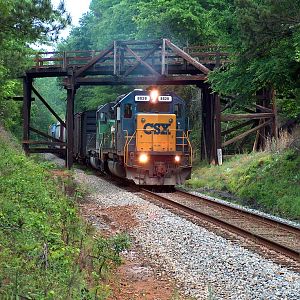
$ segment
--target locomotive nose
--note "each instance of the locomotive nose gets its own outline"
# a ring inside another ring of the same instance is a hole
[[[136,151],[141,152],[172,152],[176,151],[176,114],[152,114],[140,113],[137,115],[136,126],[137,133],[136,136]]]

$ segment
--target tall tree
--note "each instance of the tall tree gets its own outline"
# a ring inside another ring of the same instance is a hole
[[[226,44],[231,55],[231,64],[226,68],[211,74],[210,79],[215,90],[224,94],[232,94],[237,95],[243,100],[251,98],[257,90],[267,86],[271,86],[275,88],[282,97],[288,97],[295,100],[297,97],[300,80],[299,46],[300,44],[300,0],[275,1],[269,0],[235,0],[233,6],[222,12],[219,11],[219,18],[214,14],[216,20],[213,25],[219,33],[219,39],[222,44]]]
[[[53,8],[50,0],[29,0],[25,1],[13,0],[0,0],[0,29],[0,88],[0,116],[6,125],[12,128],[17,123],[17,119],[19,119],[20,105],[7,100],[11,96],[20,92],[20,83],[14,79],[22,74],[28,64],[28,54],[33,52],[30,48],[30,44],[37,42],[42,42],[51,41],[56,39],[60,30],[70,23],[70,16],[65,10],[63,0],[57,9]]]

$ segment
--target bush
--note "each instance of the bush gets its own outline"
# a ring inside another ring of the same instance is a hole
[[[57,188],[58,182],[53,179],[48,171],[49,165],[41,163],[39,164],[27,158],[20,152],[11,148],[0,138],[0,230],[0,299],[17,299],[103,299],[109,295],[109,288],[101,283],[103,276],[102,270],[121,264],[120,252],[128,246],[128,237],[121,236],[105,239],[100,236],[95,237],[91,227],[86,225],[78,216],[76,205],[73,199],[67,197]],[[90,280],[93,274],[97,275],[94,280]],[[86,261],[92,261],[91,265],[87,265]],[[104,246],[99,250],[99,244]],[[102,267],[99,273],[99,263]]]

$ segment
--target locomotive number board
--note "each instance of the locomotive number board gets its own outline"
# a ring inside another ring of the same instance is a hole
[[[170,96],[159,96],[158,99],[160,102],[171,102],[172,101],[172,97]]]
[[[139,95],[135,96],[135,101],[138,102],[149,102],[150,100],[150,96],[146,95]],[[159,96],[158,99],[159,102],[172,102],[172,96]]]
[[[135,101],[139,102],[142,101],[150,101],[150,96],[146,95],[137,95],[139,96],[135,96]]]

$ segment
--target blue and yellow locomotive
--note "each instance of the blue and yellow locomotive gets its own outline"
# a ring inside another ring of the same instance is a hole
[[[102,106],[96,111],[89,111],[75,115],[75,140],[81,140],[81,143],[75,143],[74,155],[88,160],[92,166],[105,172],[109,172],[119,177],[126,178],[133,181],[139,185],[166,185],[171,186],[182,183],[190,178],[192,163],[192,149],[188,134],[185,102],[173,93],[165,93],[161,95],[157,90],[145,91],[136,89],[128,94],[118,97],[115,102],[108,103]],[[89,127],[91,131],[87,133]]]

